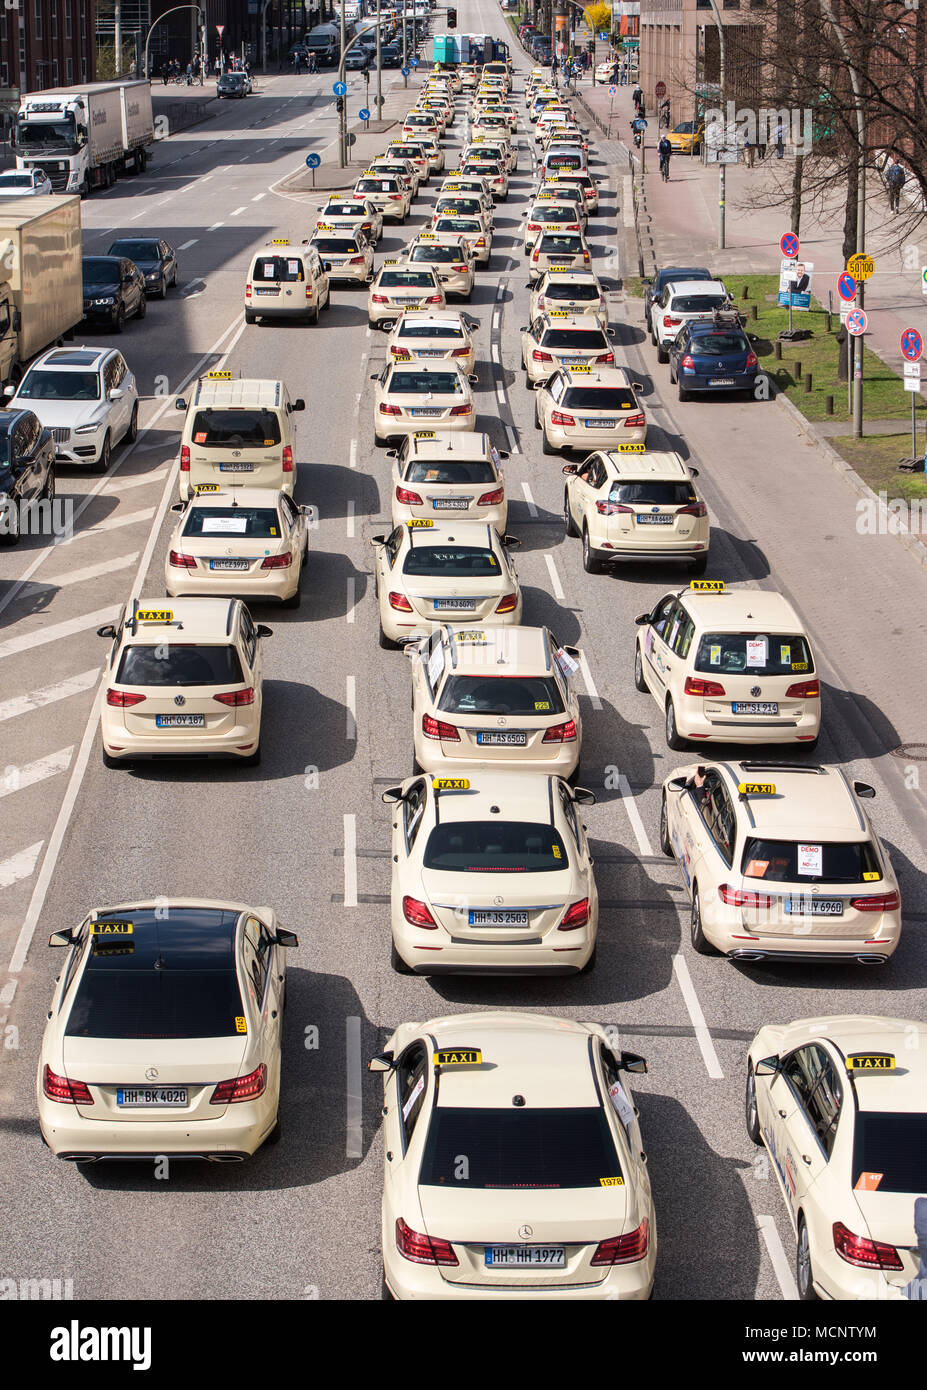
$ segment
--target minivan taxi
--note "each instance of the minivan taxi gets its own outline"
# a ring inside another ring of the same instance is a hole
[[[245,322],[252,325],[260,317],[308,317],[313,323],[318,321],[320,310],[330,307],[330,286],[326,263],[322,260],[316,247],[308,244],[294,245],[287,239],[277,238],[253,257],[245,287]]]
[[[282,380],[237,379],[231,371],[211,372],[196,381],[190,403],[178,396],[174,408],[187,411],[181,438],[179,482],[179,499],[186,502],[195,492],[243,487],[271,488],[293,495],[296,478],[293,444],[295,431],[290,416],[306,408],[302,397],[292,401]]]

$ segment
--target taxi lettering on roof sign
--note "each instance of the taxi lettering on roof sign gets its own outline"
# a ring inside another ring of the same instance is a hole
[[[434,525],[434,521],[430,519],[413,518],[406,521],[408,529],[432,528]]]
[[[434,790],[448,791],[449,790],[470,790],[470,784],[469,779],[463,778],[433,778],[432,785]]]
[[[414,439],[433,439],[437,437],[435,431],[416,431],[412,433]]]
[[[724,581],[716,580],[691,580],[689,586],[690,590],[701,592],[725,592],[725,586]]]
[[[896,1060],[893,1055],[880,1053],[849,1054],[846,1059],[846,1066],[848,1071],[863,1071],[872,1070],[887,1071],[894,1070],[896,1066]]]
[[[455,638],[458,643],[473,643],[478,644],[486,642],[486,635],[484,630],[462,630],[454,634]]]
[[[776,794],[776,788],[774,784],[767,784],[742,782],[738,784],[738,793],[743,796],[750,795],[766,795],[771,796]]]
[[[93,922],[90,925],[90,935],[95,936],[124,935],[131,935],[134,931],[134,925],[132,921],[121,921]]]
[[[194,490],[197,493],[216,492],[220,492],[220,485],[217,483],[201,483],[195,485]]]
[[[436,240],[436,235],[431,232],[420,232],[417,238],[421,241],[432,241]]]
[[[173,610],[138,609],[135,615],[136,621],[142,623],[165,624],[173,621]]]
[[[629,442],[625,443],[621,443],[613,447],[615,452],[630,453],[642,453],[646,452],[646,447],[644,443],[634,443]]]
[[[591,366],[585,365],[579,365],[577,366],[573,366],[568,369],[571,375],[578,374],[591,374],[592,370]]]
[[[480,1049],[466,1048],[442,1048],[433,1053],[433,1065],[441,1067],[459,1065],[482,1065],[482,1053]]]
[[[544,224],[544,231],[554,233],[562,231],[560,224],[557,224]]]
[[[273,238],[270,244],[275,245],[289,245],[290,243],[288,238]]]
[[[383,265],[394,265],[399,264],[398,258],[388,258],[383,261]]]
[[[317,231],[330,232],[334,230],[333,224],[317,223]]]
[[[564,310],[550,310],[546,313],[548,318],[563,318],[570,317],[569,312]]]
[[[232,380],[234,375],[232,371],[227,370],[225,371],[210,371],[207,375],[207,380]]]
[[[235,1022],[236,1032],[242,1034],[247,1033],[247,1025],[245,1017],[241,1016],[235,1016]]]

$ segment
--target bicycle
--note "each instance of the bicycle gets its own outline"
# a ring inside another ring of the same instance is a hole
[[[662,179],[665,183],[669,181],[669,171],[670,161],[668,156],[660,156],[659,168]]]

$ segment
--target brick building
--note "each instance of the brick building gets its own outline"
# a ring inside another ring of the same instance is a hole
[[[0,10],[0,86],[6,93],[13,89],[21,92],[34,91],[75,82],[95,80],[95,25],[93,0],[19,0],[19,6]]]

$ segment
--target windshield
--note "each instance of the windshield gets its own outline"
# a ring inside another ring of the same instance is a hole
[[[633,393],[625,388],[580,387],[571,385],[564,393],[563,404],[572,408],[596,410],[631,410],[636,404]]]
[[[403,566],[403,574],[410,576],[442,576],[447,578],[484,576],[496,580],[500,577],[499,563],[490,549],[464,546],[455,546],[451,548],[416,544],[407,552]]]
[[[252,270],[252,280],[262,282],[295,282],[304,280],[303,264],[301,258],[289,256],[285,255],[262,255],[257,258]]]
[[[274,508],[258,508],[245,506],[225,507],[210,507],[196,504],[190,508],[183,530],[184,537],[208,537],[231,534],[254,539],[272,539],[280,536],[282,530],[277,512]]]
[[[118,260],[110,261],[103,259],[85,259],[82,264],[82,276],[84,285],[93,286],[119,284],[121,277],[121,267]]]
[[[203,645],[160,642],[156,645],[130,645],[124,650],[115,680],[117,684],[135,686],[183,686],[240,684],[243,679],[240,660],[236,647],[225,645]]]
[[[442,711],[463,714],[487,714],[541,717],[562,713],[564,708],[556,682],[552,676],[515,676],[451,675],[446,682],[438,705]]]
[[[75,127],[73,118],[69,117],[54,121],[40,122],[21,119],[17,121],[16,134],[17,151],[22,151],[26,148],[52,150],[69,153],[76,147]]]
[[[600,297],[598,288],[592,283],[578,283],[550,282],[543,288],[543,294],[545,298],[561,301],[566,300],[580,302],[587,302],[598,301]]]
[[[566,350],[591,350],[605,348],[609,345],[602,330],[554,329],[549,329],[543,334],[541,345],[547,347]]]
[[[398,338],[462,340],[464,331],[458,326],[431,322],[418,322],[414,321],[402,321],[398,334]]]
[[[692,356],[701,357],[709,357],[721,354],[744,353],[748,351],[748,345],[743,336],[737,333],[719,333],[721,332],[694,336],[690,339],[687,350]]]
[[[771,882],[847,883],[852,884],[881,880],[882,876],[873,846],[870,841],[803,844],[751,836],[745,843],[742,863],[744,876]]]
[[[324,209],[323,218],[332,215],[356,217],[365,215],[363,209],[358,209],[356,205],[351,203],[337,203],[330,204]]]
[[[927,1113],[909,1113],[861,1111],[857,1113],[854,1137],[852,1184],[854,1190],[860,1186],[860,1178],[865,1174],[879,1174],[878,1191],[921,1195],[927,1191]]]
[[[0,187],[32,188],[34,184],[33,174],[29,173],[17,174],[7,173],[0,176]]]
[[[381,272],[378,287],[411,287],[425,289],[431,289],[436,287],[433,272],[404,270],[385,270]]]
[[[461,394],[463,390],[462,378],[455,372],[433,372],[427,373],[394,369],[387,387],[389,394],[412,394],[426,396],[434,395]]]
[[[415,461],[409,467],[405,476],[405,481],[413,483],[436,483],[452,485],[489,483],[495,481],[495,474],[492,466],[487,460],[441,463],[430,461]]]
[[[28,372],[17,393],[18,398],[42,400],[95,400],[100,398],[100,379],[96,372],[59,371],[34,368]]]
[[[637,505],[681,506],[696,502],[697,498],[690,484],[686,482],[656,481],[648,481],[614,483],[609,494],[609,502]]]
[[[622,1177],[619,1159],[605,1116],[600,1107],[536,1109],[467,1108],[437,1106],[433,1111],[419,1177],[422,1186],[508,1190],[601,1188],[602,1179]],[[461,1154],[467,1155],[467,1164],[460,1165]]]
[[[431,832],[424,853],[424,868],[457,873],[523,873],[565,871],[569,866],[563,842],[558,832],[548,824],[494,820],[485,822],[471,821],[451,821],[437,825]]]
[[[695,670],[728,674],[745,673],[770,676],[812,672],[814,668],[808,643],[804,636],[777,635],[769,636],[752,633],[704,634],[700,640],[695,661]]]

